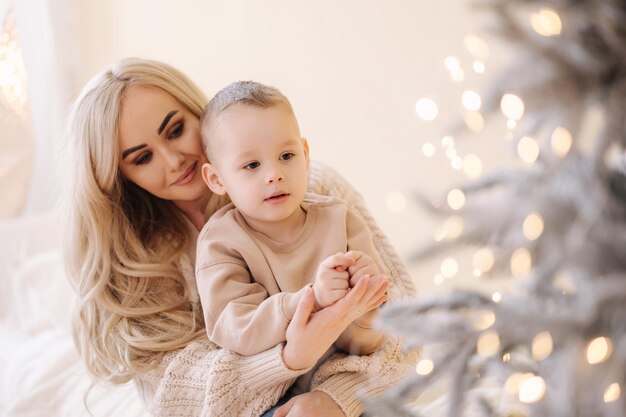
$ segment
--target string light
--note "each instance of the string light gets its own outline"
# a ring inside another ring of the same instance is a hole
[[[562,30],[562,23],[558,14],[555,10],[548,8],[541,8],[539,12],[531,14],[530,21],[532,28],[540,35],[548,37],[560,35]]]
[[[456,189],[452,189],[447,196],[447,202],[450,207],[455,210],[461,209],[465,204],[465,195],[462,190]]]
[[[495,303],[499,303],[502,301],[502,297],[501,293],[497,292],[494,292],[491,297],[493,302]]]
[[[532,356],[536,361],[540,361],[545,359],[552,353],[553,349],[553,340],[549,332],[545,331],[538,334],[533,338],[532,345]]]
[[[507,361],[508,363],[511,359],[511,354],[507,352],[508,353],[503,354],[502,358],[502,362],[506,363]]]
[[[530,137],[525,136],[520,139],[517,148],[518,154],[523,161],[529,164],[534,163],[537,159],[539,155],[539,147],[536,141]]]
[[[516,121],[520,120],[524,113],[524,103],[521,98],[516,95],[509,93],[503,95],[502,99],[500,104],[502,113],[509,119]]]
[[[617,383],[613,383],[605,390],[604,395],[604,403],[613,402],[620,398],[621,392],[620,385]]]
[[[519,278],[527,275],[530,271],[532,267],[532,258],[530,253],[527,248],[522,247],[514,251],[511,257],[511,263],[510,265],[512,273],[514,277]]]
[[[427,359],[422,359],[417,363],[416,368],[416,372],[418,375],[425,376],[431,374],[434,369],[434,365],[432,361]]]
[[[437,118],[438,112],[438,107],[436,103],[432,99],[426,98],[420,98],[416,103],[416,112],[418,116],[422,119],[426,121],[431,121]]]
[[[558,157],[562,158],[566,156],[569,152],[571,148],[573,141],[571,133],[566,129],[561,127],[557,127],[553,132],[551,136],[551,148],[553,153]]]
[[[588,363],[592,365],[600,363],[605,361],[610,355],[612,350],[612,346],[611,342],[608,338],[604,337],[597,337],[590,342],[587,346],[586,355]]]
[[[544,222],[542,217],[537,212],[533,212],[527,216],[523,223],[523,232],[525,236],[528,240],[533,241],[537,239],[542,233],[544,228]]]
[[[524,403],[534,403],[540,400],[543,396],[545,392],[546,387],[545,382],[542,377],[537,376],[533,376],[522,382],[519,391],[519,400]]]
[[[386,198],[386,202],[388,210],[393,213],[397,213],[401,212],[405,210],[407,206],[407,200],[404,194],[400,192],[395,191],[388,194]]]

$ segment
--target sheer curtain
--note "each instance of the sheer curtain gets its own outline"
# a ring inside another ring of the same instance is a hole
[[[47,211],[51,207],[56,186],[55,150],[60,141],[65,116],[70,98],[75,91],[73,83],[78,55],[74,33],[73,6],[71,0],[4,0],[0,5],[0,120],[2,124],[2,133],[0,137],[0,218]]]

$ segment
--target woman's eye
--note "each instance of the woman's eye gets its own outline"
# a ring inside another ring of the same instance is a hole
[[[291,152],[287,152],[282,154],[281,153],[280,159],[283,160],[288,160],[294,157],[295,155],[295,154]]]
[[[179,137],[183,134],[184,128],[184,123],[181,121],[174,125],[172,129],[169,130],[167,137],[169,140],[178,138]]]
[[[142,153],[134,162],[135,165],[140,165],[148,163],[151,159],[152,157],[152,152],[144,152],[146,153]]]
[[[252,170],[257,168],[260,164],[259,162],[255,161],[256,162],[251,162],[245,165],[244,166],[243,168],[248,170]]]

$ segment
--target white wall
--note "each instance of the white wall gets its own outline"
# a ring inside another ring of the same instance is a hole
[[[291,99],[314,157],[335,167],[363,193],[375,217],[404,257],[420,243],[431,240],[435,224],[411,203],[400,213],[391,213],[386,204],[387,195],[396,190],[410,198],[412,191],[419,190],[435,195],[465,177],[451,169],[439,143],[449,121],[461,115],[460,95],[464,88],[474,88],[484,82],[470,69],[471,57],[463,45],[463,37],[469,33],[482,34],[480,15],[468,12],[468,0],[421,1],[417,0],[322,0],[314,1],[272,0],[177,0],[120,0],[96,1],[74,0],[78,24],[80,61],[77,84],[81,85],[94,73],[116,59],[129,56],[147,57],[165,61],[184,71],[210,95],[230,82],[240,79],[252,79],[277,86]],[[496,149],[476,134],[457,146],[460,153],[476,152],[486,159],[485,166],[501,157],[503,149]],[[415,116],[415,101],[425,95],[438,99],[441,117],[434,122],[423,122]],[[458,56],[468,77],[465,83],[453,83],[443,63],[448,55]],[[427,140],[437,145],[437,155],[429,160],[422,155],[421,147]],[[429,270],[417,272],[420,280],[432,280]]]

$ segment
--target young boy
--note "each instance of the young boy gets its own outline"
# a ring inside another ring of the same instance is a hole
[[[321,309],[342,298],[362,276],[381,274],[374,260],[376,256],[368,229],[361,219],[338,199],[306,193],[309,164],[309,151],[307,141],[301,137],[296,118],[288,99],[275,88],[252,82],[236,82],[221,90],[208,104],[201,118],[202,139],[209,162],[202,166],[203,179],[213,192],[222,195],[227,193],[232,202],[214,214],[201,231],[198,239],[196,265],[196,278],[209,338],[218,345],[243,355],[252,355],[266,350],[286,340],[285,332],[306,286],[312,285],[316,300],[316,308]],[[371,329],[376,308],[352,323],[334,344],[341,349],[352,354],[368,354],[380,348],[384,341],[384,335]]]

